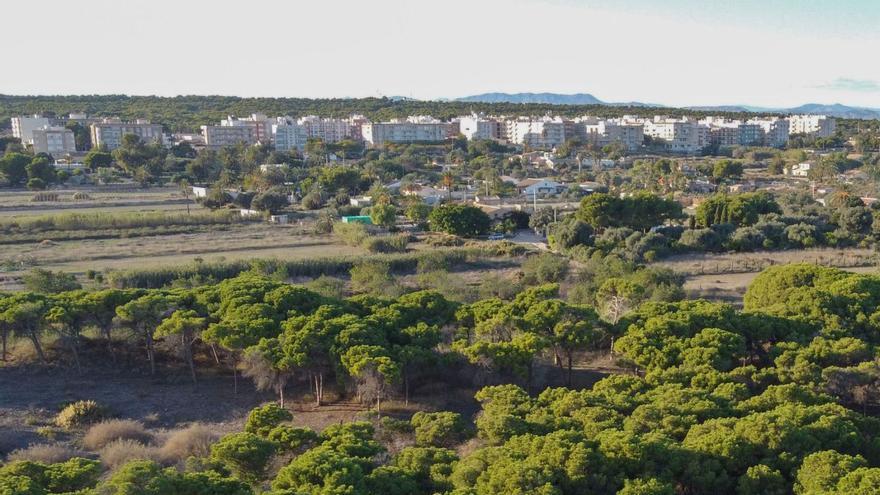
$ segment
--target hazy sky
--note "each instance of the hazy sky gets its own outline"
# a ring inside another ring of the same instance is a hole
[[[880,107],[880,0],[201,0],[45,0],[11,2],[2,9],[6,18],[0,31],[10,56],[0,75],[0,94],[204,94],[319,97],[397,95],[425,98],[455,97],[485,92],[588,92],[605,101],[634,100],[672,105],[731,104],[786,106],[815,102]]]

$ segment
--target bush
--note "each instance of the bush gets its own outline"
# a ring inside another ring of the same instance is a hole
[[[28,180],[27,185],[28,190],[44,190],[47,186],[46,182],[42,179],[34,177]]]
[[[69,429],[88,425],[102,420],[107,414],[106,409],[95,401],[87,400],[72,403],[63,408],[55,418],[55,424],[62,428]]]
[[[147,460],[159,462],[161,458],[159,451],[155,448],[134,440],[126,439],[120,439],[109,443],[99,453],[100,458],[105,467],[112,471],[134,460]]]
[[[427,244],[436,247],[455,247],[464,245],[465,241],[461,238],[454,235],[442,234],[440,235],[434,235],[428,236],[425,240]]]
[[[81,453],[64,446],[55,444],[35,444],[23,449],[16,450],[10,453],[7,458],[8,461],[26,461],[39,462],[47,464],[51,464],[63,462],[76,457],[80,457]]]
[[[409,240],[409,236],[406,233],[393,236],[372,237],[365,240],[363,246],[369,251],[373,253],[382,253],[405,252],[407,248]]]
[[[310,210],[315,210],[320,209],[323,205],[323,200],[319,192],[311,192],[304,196],[301,201],[301,204],[305,209]]]
[[[305,284],[307,288],[323,296],[331,298],[342,298],[345,294],[345,281],[339,278],[338,278],[323,275]]]
[[[453,447],[468,438],[468,426],[462,418],[460,414],[452,412],[436,412],[432,413],[418,412],[411,417],[411,423],[414,429],[416,442],[419,446]]]
[[[293,415],[287,410],[275,403],[271,403],[264,406],[254,408],[249,414],[246,421],[244,430],[249,433],[255,434],[265,438],[271,430],[284,422],[293,420]]]
[[[706,228],[704,229],[694,229],[683,232],[678,242],[682,246],[690,250],[705,251],[717,251],[722,249],[722,239],[713,229]]]
[[[585,222],[572,217],[572,218],[557,224],[552,227],[548,240],[550,245],[555,249],[566,250],[578,245],[587,245],[591,244],[593,233],[593,228]]]
[[[356,292],[381,294],[386,296],[399,295],[400,288],[390,273],[390,264],[380,261],[365,261],[352,267],[350,272],[352,288]]]
[[[540,284],[560,281],[565,275],[568,269],[568,260],[563,257],[548,253],[543,253],[538,255],[530,257],[523,262],[522,266],[522,270],[525,276],[523,281],[527,284]]]
[[[168,436],[160,450],[161,457],[167,462],[182,461],[192,456],[199,457],[204,457],[210,454],[210,447],[218,440],[219,436],[211,429],[206,426],[197,423],[181,430],[177,430]]]
[[[345,244],[351,246],[361,246],[370,236],[364,225],[356,223],[346,223],[338,222],[333,225],[333,234],[337,237]]]
[[[110,420],[95,424],[89,428],[83,439],[83,446],[91,450],[99,450],[111,442],[122,439],[126,439],[136,441],[145,444],[149,442],[152,437],[145,429],[142,423],[132,420]]]
[[[59,271],[55,272],[48,270],[36,268],[32,270],[23,277],[23,281],[26,288],[31,291],[50,294],[75,290],[80,289],[81,285],[77,282],[76,277],[72,274]]]

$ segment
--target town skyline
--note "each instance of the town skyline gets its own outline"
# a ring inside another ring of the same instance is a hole
[[[18,70],[0,75],[0,94],[122,94],[172,96],[182,94],[327,98],[341,97],[401,96],[432,101],[489,92],[591,93],[606,101],[641,101],[671,106],[738,105],[783,108],[809,103],[839,104],[871,108],[880,108],[880,67],[860,61],[861,55],[880,51],[880,36],[871,28],[880,22],[880,5],[858,0],[838,1],[833,7],[819,2],[698,2],[678,0],[659,6],[640,0],[609,4],[588,0],[550,1],[527,0],[466,2],[455,0],[438,5],[413,5],[395,0],[378,1],[367,5],[342,0],[306,5],[276,5],[266,0],[257,0],[244,12],[225,2],[213,2],[209,11],[196,3],[134,2],[123,13],[104,0],[89,0],[72,5],[51,1],[47,5],[58,13],[42,23],[46,36],[31,37],[26,23],[13,23],[6,28],[7,39],[29,39]],[[76,57],[56,41],[67,33],[90,52],[89,58]],[[10,6],[13,18],[39,18],[42,7],[21,3]],[[500,50],[493,40],[505,40]]]

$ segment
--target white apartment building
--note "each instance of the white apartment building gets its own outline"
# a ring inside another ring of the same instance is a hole
[[[104,119],[100,122],[94,123],[90,125],[92,146],[97,147],[105,146],[108,150],[113,150],[121,146],[123,136],[130,134],[137,135],[143,142],[150,143],[163,143],[163,137],[162,126],[157,124],[151,124],[149,120],[139,119],[134,122],[122,122],[117,119]]]
[[[20,116],[11,118],[12,132],[14,137],[19,138],[24,145],[33,144],[33,131],[39,129],[49,126],[54,124],[53,120],[39,115],[33,115],[31,116]]]
[[[677,153],[697,153],[709,144],[709,127],[687,118],[675,119],[662,116],[656,116],[651,120],[644,120],[644,134],[649,136],[658,141],[662,142],[669,151]]]
[[[258,142],[270,144],[272,137],[272,125],[275,123],[262,113],[255,113],[248,117],[240,118],[233,116],[228,116],[220,122],[220,127],[248,127],[253,128],[254,143]],[[230,135],[235,134],[233,131]]]
[[[804,134],[816,137],[829,137],[836,131],[836,121],[833,117],[829,117],[824,115],[793,115],[788,118],[790,126],[789,130],[790,134]]]
[[[273,136],[276,149],[280,151],[303,150],[309,138],[307,130],[304,126],[297,123],[289,121],[283,118],[279,118],[277,124],[273,124],[272,129]]]
[[[469,140],[502,140],[504,137],[504,126],[499,120],[475,114],[458,118],[459,132]]]
[[[63,127],[44,126],[42,129],[36,129],[32,131],[32,143],[34,153],[47,153],[57,158],[67,154],[76,152],[76,146],[74,132]]]
[[[621,143],[629,151],[637,150],[642,145],[644,138],[644,125],[639,123],[634,123],[617,120],[601,120],[587,117],[577,120],[577,130],[579,135],[588,143],[598,146],[605,146],[617,142]]]
[[[205,125],[201,127],[201,131],[204,138],[206,147],[210,149],[216,149],[228,146],[234,146],[239,144],[252,145],[259,143],[258,134],[258,126],[252,125]]]
[[[352,123],[348,120],[319,117],[312,115],[300,118],[297,123],[304,128],[308,138],[316,139],[320,139],[327,143],[335,143],[353,137],[352,128]]]
[[[575,137],[574,122],[564,120],[559,117],[544,117],[539,119],[521,118],[505,121],[505,133],[508,141],[517,144],[521,144],[533,148],[552,148],[562,145],[567,139]]]
[[[379,123],[367,123],[362,126],[362,136],[364,141],[374,146],[379,146],[390,143],[440,142],[444,141],[453,135],[454,128],[452,124],[443,122],[429,117],[421,116],[409,117],[406,121],[396,120]]]
[[[788,120],[774,117],[772,118],[756,118],[748,120],[747,123],[760,127],[763,137],[763,145],[773,147],[781,148],[786,146],[789,140],[790,125]]]

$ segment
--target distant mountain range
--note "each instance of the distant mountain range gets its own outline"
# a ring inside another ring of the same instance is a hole
[[[588,93],[567,94],[549,93],[506,93],[492,92],[458,98],[454,101],[469,102],[539,104],[568,105],[597,105],[647,107],[666,107],[666,105],[637,102],[605,102]],[[824,104],[811,103],[791,108],[773,108],[739,105],[697,106],[684,107],[691,110],[708,111],[768,113],[793,114],[823,114],[841,118],[864,119],[880,119],[880,108],[871,108],[855,107],[838,104]]]

